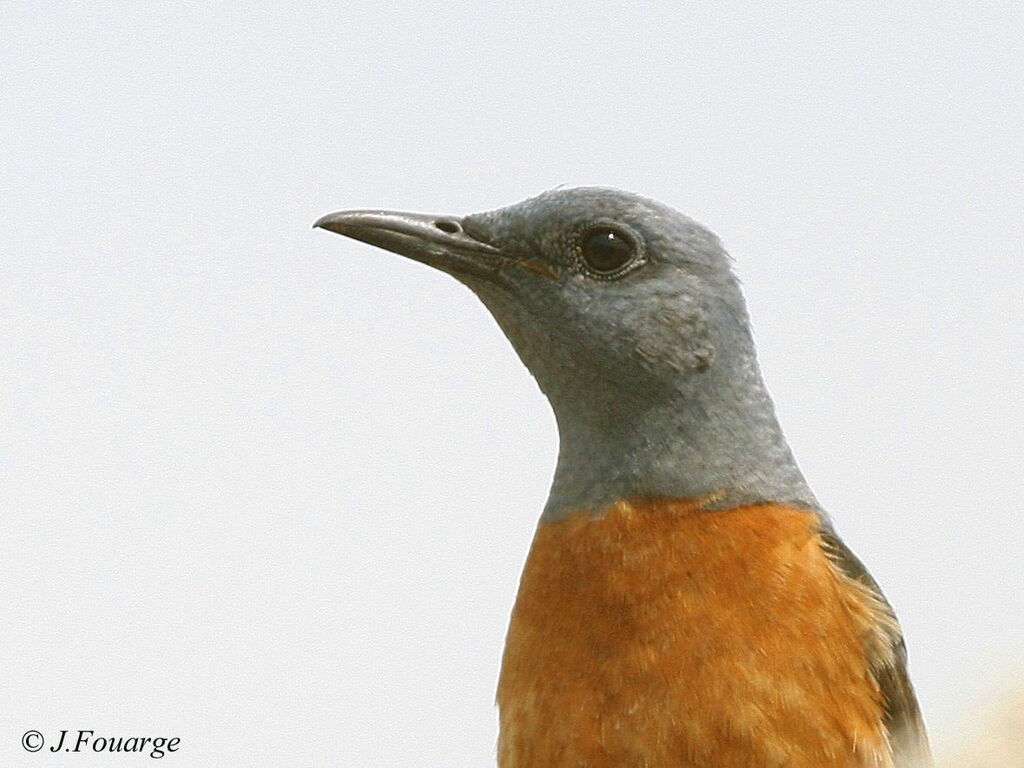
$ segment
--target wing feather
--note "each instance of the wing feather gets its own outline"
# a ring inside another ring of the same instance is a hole
[[[869,610],[870,624],[865,634],[865,642],[870,662],[883,699],[883,722],[888,733],[894,765],[898,768],[932,768],[934,764],[921,712],[907,672],[907,654],[902,632],[893,610],[876,582],[863,564],[831,529],[826,529],[821,532],[827,551],[839,573],[848,580],[860,591]]]

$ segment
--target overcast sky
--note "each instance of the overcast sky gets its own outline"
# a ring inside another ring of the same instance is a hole
[[[1024,471],[1024,205],[1024,12],[1020,3],[519,3],[507,10],[451,0],[416,4],[261,4],[7,2],[0,5],[0,464],[0,668],[0,762],[8,766],[53,764],[52,755],[23,752],[21,734],[90,728],[100,735],[180,736],[174,765],[331,766],[480,766],[493,764],[496,718],[492,703],[508,611],[552,471],[558,440],[545,400],[481,304],[458,283],[425,267],[309,227],[319,215],[344,207],[380,207],[461,214],[505,205],[559,184],[609,184],[660,199],[705,223],[725,240],[746,290],[766,380],[802,469],[849,544],[869,566],[901,616],[921,704],[940,751],[954,744],[962,722],[1001,680],[1024,669]],[[80,754],[68,765],[123,765],[126,758]]]

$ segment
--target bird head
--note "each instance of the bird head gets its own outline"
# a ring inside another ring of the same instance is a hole
[[[745,305],[729,259],[718,239],[701,225],[656,201],[609,188],[588,187],[553,190],[505,208],[459,217],[365,210],[333,212],[314,225],[390,250],[446,272],[472,289],[489,309],[553,406],[562,442],[552,499],[565,484],[577,488],[556,504],[593,504],[625,494],[679,494],[755,484],[763,471],[751,462],[764,460],[754,443],[778,455],[766,458],[793,464],[758,373]]]
[[[719,239],[692,220],[650,199],[608,188],[557,189],[502,209],[460,217],[376,211],[342,211],[321,218],[316,226],[382,247],[445,271],[472,289],[485,303],[549,398],[599,399],[593,406],[606,408],[637,395],[685,386],[686,380],[712,368],[721,343],[714,337],[746,328],[744,302]]]

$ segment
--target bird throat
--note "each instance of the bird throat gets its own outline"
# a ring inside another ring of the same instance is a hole
[[[590,392],[547,390],[559,426],[559,454],[551,490],[541,520],[552,524],[587,509],[591,515],[600,515],[621,499],[658,497],[684,499],[716,497],[718,509],[771,501],[814,510],[820,507],[800,471],[775,416],[774,408],[751,351],[749,355],[721,354],[709,370],[681,379],[677,387],[652,394],[642,393],[623,397],[624,385],[613,388],[614,394],[599,400]]]
[[[873,616],[861,592],[836,571],[824,550],[816,514],[784,506],[760,505],[713,511],[700,502],[653,500],[617,503],[598,517],[582,514],[538,527],[511,618],[497,698],[500,711],[499,766],[503,768],[606,767],[767,766],[834,768],[889,765],[878,683],[869,675],[865,646]]]

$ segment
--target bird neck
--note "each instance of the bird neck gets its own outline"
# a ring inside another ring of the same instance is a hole
[[[762,381],[751,343],[722,351],[707,370],[686,376],[673,386],[623,396],[624,386],[610,384],[604,392],[600,382],[587,381],[585,397],[576,386],[572,391],[547,391],[558,424],[560,443],[557,465],[542,522],[556,522],[581,512],[599,515],[619,500],[642,498],[691,499],[714,498],[713,507],[730,508],[767,501],[816,510],[819,505],[805,482],[776,419],[773,405]]]

